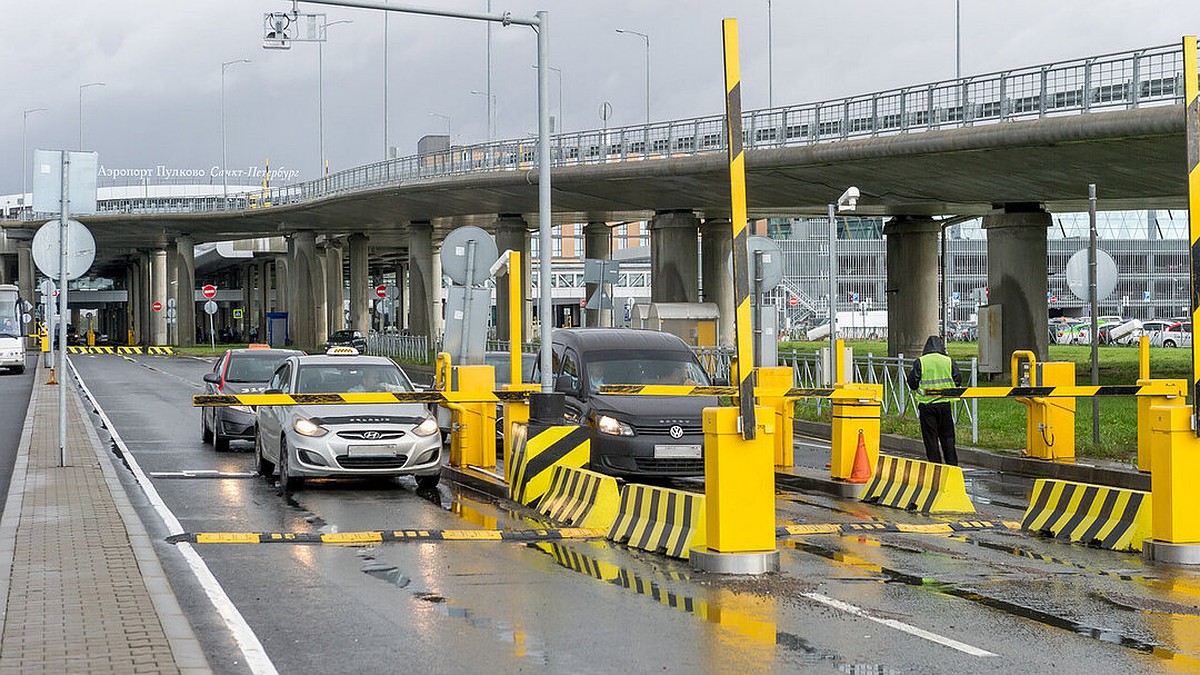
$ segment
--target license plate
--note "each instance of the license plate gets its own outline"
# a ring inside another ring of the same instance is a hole
[[[396,446],[393,444],[379,445],[347,445],[347,452],[348,456],[355,457],[378,456],[392,456],[396,454],[395,450]]]
[[[654,457],[658,459],[671,458],[702,458],[702,445],[679,445],[659,444],[654,446]]]

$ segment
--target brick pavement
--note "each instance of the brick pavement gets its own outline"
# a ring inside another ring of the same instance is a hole
[[[201,649],[168,584],[147,535],[120,484],[112,459],[86,418],[75,386],[68,391],[67,467],[59,467],[57,388],[45,384],[49,373],[39,365],[8,499],[0,525],[0,596],[6,599],[0,619],[0,675],[27,673],[210,673]]]

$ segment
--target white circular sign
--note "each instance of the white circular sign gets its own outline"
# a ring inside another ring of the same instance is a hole
[[[96,250],[95,242],[90,232],[83,224],[73,220],[67,220],[67,246],[66,271],[68,279],[76,279],[86,273],[94,261]],[[59,221],[55,220],[47,222],[38,229],[34,236],[32,244],[32,252],[36,266],[45,275],[52,278],[60,278],[59,262],[60,258],[59,233]]]
[[[1089,285],[1089,257],[1087,249],[1082,249],[1074,254],[1069,260],[1065,271],[1068,287],[1077,298],[1086,302],[1090,301],[1088,289]],[[1117,265],[1111,256],[1105,251],[1097,248],[1096,255],[1097,266],[1096,271],[1097,286],[1096,291],[1098,301],[1107,298],[1116,288],[1118,277]]]
[[[206,313],[211,315],[216,313],[218,308],[217,303],[209,299],[204,306],[204,310]]]

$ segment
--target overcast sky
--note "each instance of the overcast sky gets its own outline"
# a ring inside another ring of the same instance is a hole
[[[0,195],[20,192],[23,110],[44,107],[27,117],[27,149],[78,148],[81,83],[105,82],[82,90],[84,147],[99,152],[101,165],[110,168],[210,169],[221,164],[221,63],[250,58],[227,69],[225,94],[229,167],[270,164],[299,172],[296,181],[319,176],[317,45],[297,43],[288,51],[262,49],[263,12],[290,10],[290,3],[276,0],[3,0],[6,31],[0,47]],[[550,61],[562,71],[562,113],[558,111],[557,79],[552,72],[551,106],[566,131],[600,128],[599,106],[611,102],[610,127],[643,122],[645,115],[645,53],[642,39],[614,32],[620,27],[650,34],[651,116],[655,121],[721,113],[723,104],[721,18],[739,18],[744,108],[766,107],[768,100],[768,0],[491,0],[493,9],[528,18],[541,8],[550,11]],[[774,105],[810,102],[951,78],[955,75],[955,0],[773,0]],[[962,72],[968,75],[1178,42],[1183,34],[1200,32],[1200,3],[1196,0],[961,0]],[[388,22],[388,142],[403,155],[414,154],[419,137],[446,132],[448,115],[454,144],[487,140],[486,97],[469,93],[487,87],[484,23],[393,13]],[[384,19],[381,12],[301,4],[301,11],[354,22],[330,27],[324,50],[325,147],[333,171],[384,158]],[[529,27],[493,27],[492,88],[497,100],[497,138],[528,137],[536,128],[536,41]],[[489,0],[428,0],[409,4],[483,11]]]

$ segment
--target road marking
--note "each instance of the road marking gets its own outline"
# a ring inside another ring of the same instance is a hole
[[[183,470],[185,471],[167,472],[149,472],[149,476],[153,478],[178,478],[183,479],[202,478],[206,479],[255,478],[259,477],[259,474],[252,472],[226,472],[215,470]]]
[[[242,653],[246,664],[252,672],[258,675],[279,675],[277,671],[258,638],[195,549],[188,543],[178,545],[180,552],[218,613],[222,618]],[[184,531],[179,521],[167,506],[122,439],[114,426],[73,365],[68,362],[81,389],[93,406],[112,439],[120,450],[136,481],[170,533],[178,534]]]
[[[547,529],[511,530],[466,529],[462,530],[375,530],[339,533],[295,532],[185,532],[173,534],[166,539],[167,543],[224,544],[259,544],[268,543],[348,545],[377,544],[386,542],[487,541],[531,542],[576,539],[604,539],[608,530],[601,528],[546,528]]]
[[[920,638],[978,657],[995,656],[995,654],[979,648],[925,630],[897,620],[874,616],[865,610],[854,605],[814,592],[804,592],[802,596],[858,617],[867,619],[890,627]]]

